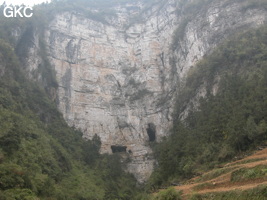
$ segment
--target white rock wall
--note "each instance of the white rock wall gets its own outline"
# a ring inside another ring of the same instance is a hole
[[[141,182],[147,179],[152,171],[154,161],[151,157],[151,149],[147,146],[149,139],[147,132],[148,124],[153,123],[156,127],[156,139],[158,140],[165,135],[171,124],[169,109],[165,104],[157,105],[162,96],[171,88],[165,85],[170,83],[161,79],[169,76],[170,68],[168,61],[168,54],[172,33],[175,27],[174,4],[168,4],[155,5],[152,10],[144,14],[146,18],[145,22],[135,23],[126,29],[125,27],[132,16],[123,7],[117,7],[118,18],[108,19],[111,24],[106,24],[92,20],[74,12],[65,12],[56,16],[46,33],[46,38],[49,48],[51,64],[55,67],[59,88],[58,92],[59,102],[59,108],[70,126],[74,126],[82,130],[85,138],[91,139],[96,133],[101,138],[102,144],[101,152],[106,153],[111,153],[111,145],[127,146],[127,151],[131,151],[132,162],[128,165],[128,170],[136,175]],[[142,4],[137,4],[136,7],[142,8]]]
[[[107,23],[100,22],[86,17],[78,11],[59,13],[50,24],[45,36],[50,60],[55,69],[59,87],[58,91],[59,109],[70,126],[74,126],[82,130],[85,138],[91,138],[96,134],[101,137],[102,145],[101,152],[106,153],[111,153],[111,145],[127,146],[127,151],[132,160],[128,165],[128,170],[133,173],[140,182],[144,182],[150,176],[155,163],[149,147],[149,137],[146,130],[151,122],[155,125],[156,133],[156,141],[168,134],[168,130],[172,124],[172,111],[174,107],[174,98],[177,94],[178,82],[182,85],[183,81],[191,67],[206,54],[210,53],[216,46],[235,31],[247,29],[253,27],[257,27],[266,22],[266,11],[262,9],[248,9],[246,12],[242,11],[242,1],[216,0],[191,19],[185,28],[184,36],[180,42],[180,46],[173,51],[171,47],[173,33],[182,21],[187,13],[176,14],[177,0],[166,0],[158,3],[147,9],[143,3],[139,2],[115,7],[117,16],[107,18]],[[37,69],[38,55],[32,54],[28,59],[31,69]],[[196,104],[199,98],[205,94],[205,87],[200,87],[191,103]],[[186,108],[181,117],[185,117],[190,108]]]

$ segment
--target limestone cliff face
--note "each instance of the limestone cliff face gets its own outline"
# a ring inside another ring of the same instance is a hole
[[[141,16],[146,22],[135,23],[126,28],[132,15],[142,9],[143,5],[139,3],[134,5],[130,4],[125,7],[115,7],[118,16],[108,20],[109,24],[104,24],[86,17],[76,12],[65,12],[56,16],[46,33],[46,38],[49,49],[51,61],[55,68],[59,85],[58,95],[59,99],[59,108],[69,125],[74,126],[82,130],[85,138],[91,138],[96,134],[101,137],[102,145],[101,152],[106,153],[112,153],[112,145],[116,152],[116,147],[127,147],[126,151],[130,156],[132,161],[128,165],[128,170],[136,175],[141,182],[148,178],[153,169],[154,161],[151,157],[151,149],[147,146],[150,140],[157,140],[166,134],[171,124],[171,119],[167,95],[172,91],[172,77],[168,54],[173,31],[176,26],[175,5],[172,1],[166,4],[157,4]]]
[[[58,98],[58,106],[69,125],[81,129],[85,138],[91,138],[96,134],[101,137],[102,145],[101,152],[106,153],[112,153],[112,151],[125,151],[131,157],[131,161],[128,165],[128,170],[133,173],[140,182],[146,181],[153,169],[154,163],[148,141],[159,141],[162,137],[167,135],[172,123],[172,112],[174,105],[174,98],[177,94],[178,86],[186,76],[187,72],[200,59],[234,31],[258,26],[266,22],[267,16],[266,11],[257,8],[244,10],[240,1],[214,1],[198,12],[197,16],[187,22],[184,27],[183,35],[179,40],[179,44],[172,49],[174,31],[184,23],[186,13],[182,4],[175,0],[158,1],[147,9],[145,4],[137,1],[133,3],[114,7],[116,15],[108,18],[103,22],[88,17],[77,11],[58,13],[51,22],[45,34],[45,40],[47,44],[49,59],[56,72],[59,88],[57,92]],[[34,54],[34,49],[39,48],[38,39],[35,40],[36,45],[30,48],[30,55],[27,61],[30,65],[30,71],[37,69],[40,58]],[[191,100],[196,102],[199,97],[205,95],[205,88],[196,93],[196,98]],[[186,109],[182,116],[186,115]]]

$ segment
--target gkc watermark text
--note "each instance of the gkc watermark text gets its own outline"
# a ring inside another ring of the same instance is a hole
[[[32,7],[26,6],[15,7],[11,6],[6,6],[3,11],[4,16],[8,18],[15,17],[25,17],[27,18],[32,17],[33,13],[33,11]]]

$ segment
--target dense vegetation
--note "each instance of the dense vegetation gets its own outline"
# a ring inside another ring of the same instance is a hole
[[[57,111],[55,103],[49,97],[49,88],[57,87],[51,67],[46,57],[45,44],[40,40],[41,47],[40,54],[43,60],[39,73],[47,78],[45,88],[28,80],[22,68],[22,61],[24,44],[17,44],[11,32],[17,29],[23,32],[27,30],[37,30],[41,32],[53,13],[75,8],[85,13],[92,19],[101,20],[106,23],[105,17],[115,15],[111,10],[103,11],[115,1],[99,1],[97,6],[102,5],[103,12],[93,13],[85,8],[91,1],[80,0],[75,3],[68,1],[55,1],[51,4],[44,4],[36,8],[35,18],[25,20],[21,18],[9,19],[0,18],[0,178],[0,200],[18,199],[23,200],[38,199],[51,200],[55,199],[62,200],[103,199],[107,200],[124,199],[146,199],[136,186],[135,179],[124,171],[118,155],[100,155],[99,150],[101,143],[100,139],[96,136],[91,140],[84,140],[80,131],[67,126],[61,114]],[[254,148],[258,145],[264,144],[266,140],[267,126],[267,26],[260,29],[238,34],[215,50],[211,55],[203,59],[190,73],[185,86],[178,96],[172,135],[159,144],[154,144],[155,156],[158,160],[158,166],[148,183],[148,187],[153,188],[190,177],[207,168],[211,168],[217,164],[228,160],[240,153]],[[189,102],[203,86],[207,93],[206,97],[199,100],[198,110],[191,110],[185,120],[180,120],[180,114],[185,111],[185,107],[195,107],[194,102]],[[153,197],[146,197],[152,199],[180,199],[180,194],[170,188]],[[175,40],[181,40],[188,22],[192,16],[188,15],[177,31],[174,39],[174,50],[179,46]],[[199,9],[200,1],[195,1],[186,8],[191,14]],[[244,9],[255,6],[266,6],[265,0],[258,0],[250,4],[245,4]],[[236,176],[237,180],[246,178],[247,171],[240,171]],[[195,196],[191,199],[202,199],[209,198],[203,196]],[[225,194],[219,194],[218,198],[223,199]],[[211,0],[206,0],[204,5],[208,4]],[[121,0],[122,4],[129,0]],[[267,191],[261,188],[257,191]],[[252,190],[251,195],[256,193]]]
[[[19,47],[26,49],[24,44],[17,44],[15,39],[11,37],[11,32],[22,27],[21,31],[26,31],[30,28],[38,29],[34,21],[41,18],[26,20],[19,18],[9,20],[1,18],[0,41],[0,178],[0,200],[11,200],[16,199],[20,200],[41,199],[57,200],[110,199],[135,199],[136,194],[140,192],[136,186],[136,181],[133,176],[124,172],[119,155],[100,155],[99,150],[101,143],[100,139],[96,136],[91,140],[83,140],[81,132],[72,128],[68,127],[61,114],[58,112],[55,104],[48,95],[49,93],[43,85],[29,81],[23,68],[21,56]],[[45,52],[40,52],[43,59],[44,70],[39,72],[44,76],[51,76],[53,75],[48,62],[45,57]],[[57,87],[52,81],[47,87]],[[20,26],[20,22],[25,23]]]
[[[224,43],[211,54],[198,63],[196,67],[190,71],[185,86],[179,94],[177,98],[177,102],[173,126],[172,135],[161,143],[154,147],[159,166],[153,174],[150,180],[150,186],[153,187],[190,177],[202,170],[213,167],[217,164],[226,161],[243,152],[254,148],[258,145],[265,144],[267,137],[267,31],[267,27],[265,26],[259,29],[237,34]],[[199,105],[193,101],[197,91],[204,90],[207,92],[206,96],[199,99]],[[180,115],[187,107],[191,108],[186,119],[181,121]],[[197,110],[192,109],[197,107]]]
[[[173,188],[168,188],[168,189],[160,191],[159,193],[158,191],[158,194],[152,197],[150,197],[150,200],[180,200],[182,199],[181,196],[180,192],[178,192]]]
[[[79,131],[69,128],[57,110],[53,102],[51,102],[43,89],[37,85],[32,83],[25,78],[13,50],[8,43],[1,40],[0,45],[1,73],[4,72],[1,77],[0,82],[0,174],[1,178],[0,185],[0,199],[39,199],[72,199],[133,199],[136,191],[135,180],[133,177],[123,172],[119,157],[116,155],[99,155],[99,150],[101,142],[97,136],[91,140],[85,141]]]

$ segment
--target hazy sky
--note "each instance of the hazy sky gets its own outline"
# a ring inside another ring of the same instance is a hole
[[[5,1],[7,5],[11,4],[15,5],[19,5],[23,4],[33,6],[35,4],[39,4],[43,2],[50,2],[50,0],[0,0],[0,5],[2,5],[4,1]]]

